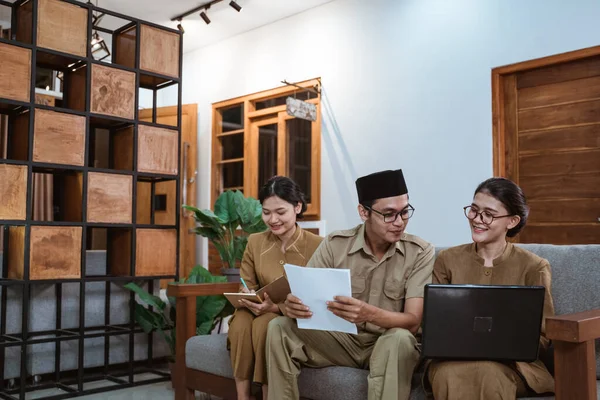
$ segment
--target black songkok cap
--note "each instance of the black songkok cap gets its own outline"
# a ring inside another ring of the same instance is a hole
[[[401,169],[397,170],[389,170],[378,172],[358,178],[356,181],[356,185],[359,202],[371,201],[383,198],[392,197],[407,194],[408,192],[404,177]]]

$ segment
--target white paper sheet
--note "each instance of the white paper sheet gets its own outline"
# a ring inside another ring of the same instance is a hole
[[[291,293],[300,299],[308,307],[313,314],[311,318],[297,320],[298,327],[302,329],[308,329],[334,331],[357,334],[357,329],[356,325],[337,316],[327,309],[326,301],[333,301],[335,296],[352,296],[350,270],[346,269],[307,268],[288,264],[284,266],[290,286]]]

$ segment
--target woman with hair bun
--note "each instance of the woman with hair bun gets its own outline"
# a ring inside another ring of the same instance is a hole
[[[307,208],[305,197],[298,184],[288,177],[274,176],[259,190],[259,200],[262,205],[262,217],[269,229],[264,232],[250,235],[241,265],[240,275],[251,291],[256,291],[284,275],[284,264],[288,263],[304,267],[324,238],[300,228],[297,223]],[[249,400],[252,381],[262,384],[263,399],[267,399],[267,371],[265,355],[265,349],[267,330],[270,321],[281,314],[279,307],[270,300],[266,294],[263,303],[257,304],[241,299],[241,304],[247,308],[238,308],[230,321],[228,336],[232,366],[236,385],[238,400]]]
[[[551,270],[548,261],[507,241],[506,237],[514,237],[525,227],[529,212],[525,196],[520,187],[510,180],[502,178],[489,178],[476,188],[472,204],[463,208],[470,227],[473,242],[441,251],[435,261],[433,275],[433,283],[444,284],[521,285],[531,286],[538,285],[546,287],[543,313],[543,320],[555,314],[551,292]],[[554,392],[554,379],[540,359],[533,362],[451,361],[434,361],[429,364],[425,376],[425,384],[430,384],[435,400],[478,400],[499,399],[506,400],[529,395]],[[542,335],[540,339],[540,352],[547,350],[549,342],[545,337],[545,326],[542,322]]]

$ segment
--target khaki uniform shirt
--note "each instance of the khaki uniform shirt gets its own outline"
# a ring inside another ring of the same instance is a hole
[[[508,243],[502,255],[493,260],[493,267],[484,267],[484,259],[477,254],[475,244],[471,243],[447,249],[440,252],[435,262],[433,283],[448,284],[516,285],[533,286],[544,286],[546,290],[543,310],[542,335],[540,339],[541,353],[547,349],[549,342],[545,335],[545,319],[554,315],[554,307],[551,290],[551,270],[549,262],[533,253]],[[532,363],[516,362],[515,367],[525,379],[529,387],[537,393],[554,392],[554,380],[542,362],[538,360]],[[465,380],[464,385],[471,384]],[[458,382],[459,387],[464,382]]]
[[[391,245],[381,260],[377,260],[364,241],[365,228],[363,223],[352,229],[334,232],[323,241],[308,263],[306,267],[350,269],[352,285],[352,297],[388,311],[403,312],[405,299],[424,296],[424,287],[427,283],[431,283],[434,258],[434,246],[416,236],[405,233],[395,245]],[[362,323],[357,325],[360,332],[367,332],[377,334],[384,333],[385,329],[370,323]]]
[[[256,290],[270,283],[285,274],[284,264],[288,263],[304,267],[324,238],[302,229],[296,225],[296,230],[284,252],[281,249],[281,239],[270,231],[249,235],[248,242],[242,261],[240,271],[240,275],[244,280],[250,290]]]

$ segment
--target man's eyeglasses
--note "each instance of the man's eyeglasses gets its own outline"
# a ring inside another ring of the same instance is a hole
[[[497,219],[514,216],[513,215],[509,215],[495,216],[487,211],[482,211],[480,212],[476,210],[471,206],[463,206],[465,216],[470,220],[474,220],[479,216],[482,223],[486,225],[490,225],[494,219]]]
[[[397,220],[398,216],[405,221],[409,219],[413,216],[415,210],[410,204],[399,212],[387,213],[383,213],[379,211],[369,207],[363,206],[365,208],[378,214],[382,216],[385,223],[392,223]]]

